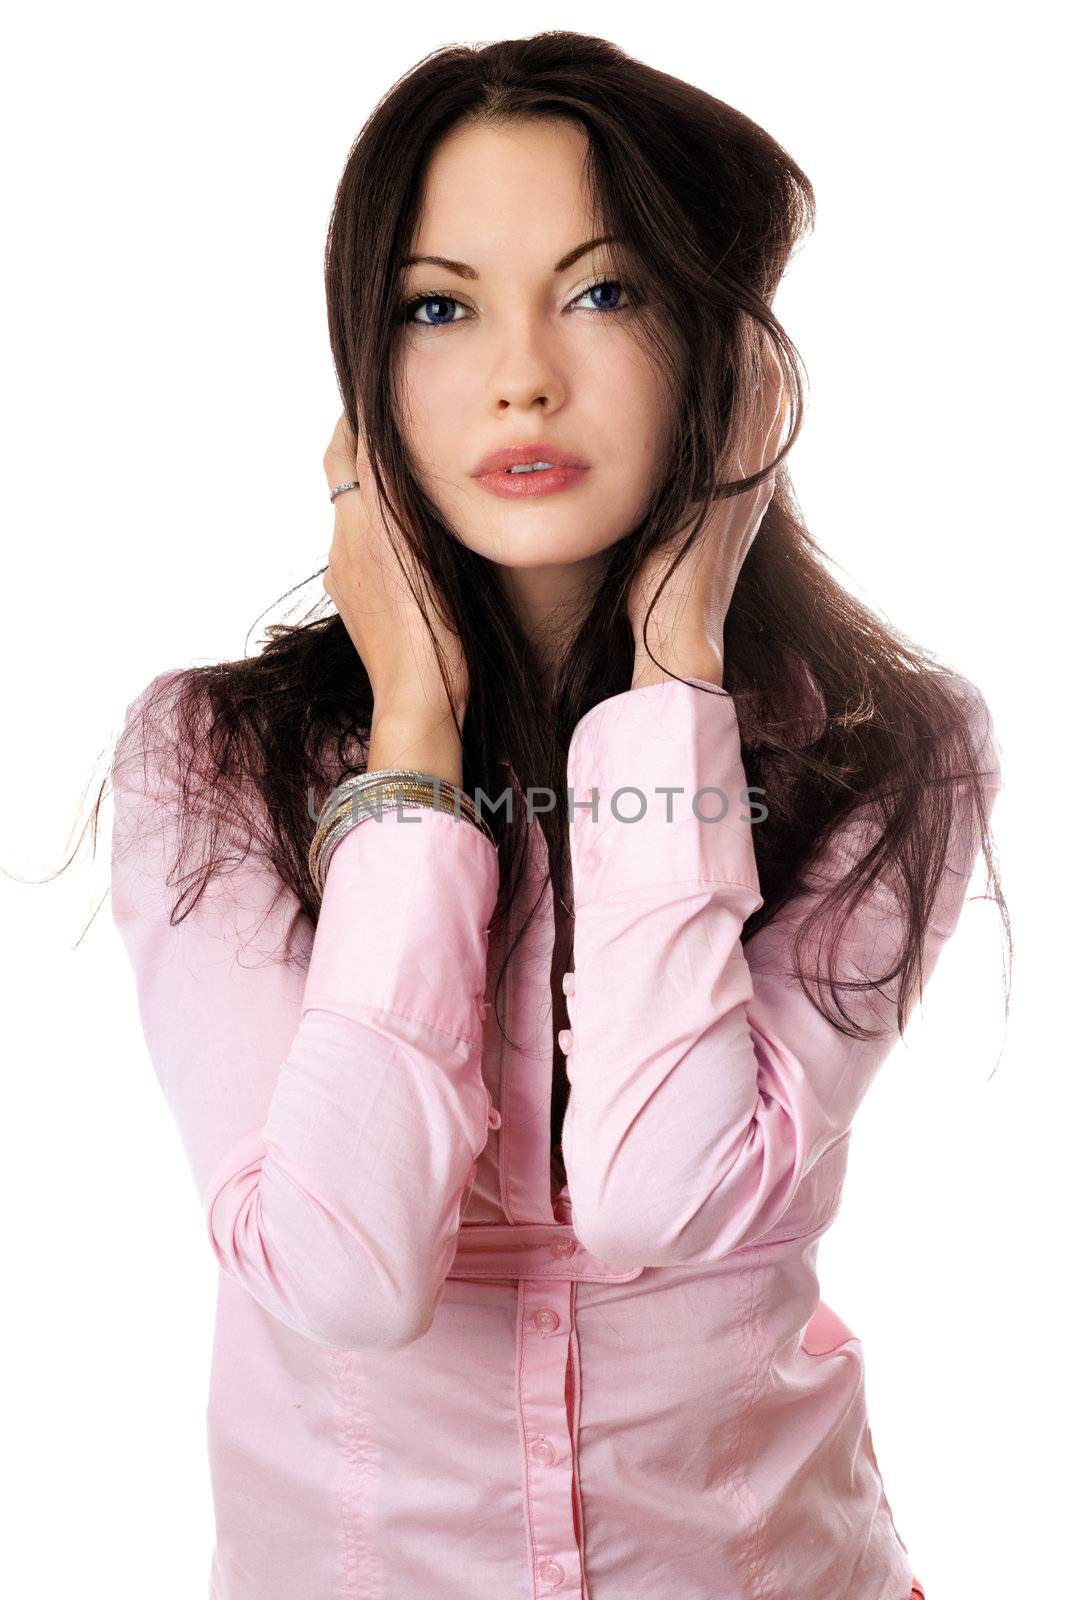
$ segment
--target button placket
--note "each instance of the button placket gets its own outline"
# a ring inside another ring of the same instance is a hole
[[[559,1600],[583,1600],[582,1565],[573,1509],[575,1467],[567,1393],[567,1377],[575,1293],[574,1281],[529,1278],[518,1285],[517,1382],[521,1426],[526,1443],[524,1466],[528,1545],[532,1568],[532,1594],[535,1600],[550,1595]]]
[[[563,972],[561,984],[564,1000],[569,1022],[574,1023],[574,1013],[572,1003],[575,991],[575,977],[574,970]],[[573,1048],[574,1039],[572,1027],[567,1027],[560,1030],[557,1034],[557,1041],[562,1052],[565,1056],[569,1056]]]
[[[548,1307],[541,1307],[532,1314],[531,1321],[532,1325],[537,1329],[542,1338],[559,1329],[560,1319],[557,1313]]]
[[[598,794],[595,809],[597,819],[594,823],[594,812],[588,805],[593,799],[592,786],[587,786],[576,792],[575,799],[582,803],[582,809],[575,810],[575,838],[578,860],[583,870],[593,872],[599,864],[600,858],[596,830],[600,817],[600,809],[605,796]]]

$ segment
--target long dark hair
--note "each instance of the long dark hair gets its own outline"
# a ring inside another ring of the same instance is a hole
[[[577,719],[600,700],[629,688],[635,650],[625,604],[631,578],[649,550],[676,535],[713,496],[751,486],[726,482],[721,469],[752,397],[755,346],[761,330],[773,341],[788,376],[793,413],[790,447],[802,420],[800,358],[769,305],[793,249],[815,220],[812,185],[788,153],[752,120],[698,88],[631,58],[610,42],[566,30],[437,50],[418,62],[375,107],[352,146],[336,193],[324,261],[329,334],[345,413],[354,435],[360,416],[383,500],[454,621],[469,663],[471,690],[463,731],[464,787],[496,796],[509,777],[520,797],[535,783],[565,797],[567,748]],[[562,648],[551,695],[494,565],[462,544],[411,471],[397,422],[393,378],[401,260],[411,247],[422,177],[437,142],[459,124],[545,117],[572,119],[588,135],[587,176],[603,235],[627,239],[638,264],[640,325],[677,401],[671,461],[639,524],[611,549],[583,623]],[[983,742],[966,681],[861,603],[832,576],[829,561],[807,531],[782,464],[768,512],[744,564],[725,623],[725,686],[736,704],[748,783],[765,790],[769,816],[753,830],[763,904],[744,927],[745,942],[805,886],[805,868],[848,818],[873,818],[870,843],[819,909],[821,971],[801,976],[809,996],[834,1026],[855,1038],[872,1036],[849,1017],[835,978],[837,942],[849,912],[872,884],[890,888],[907,932],[894,967],[858,987],[895,985],[896,1025],[901,1032],[922,977],[921,948],[953,840],[974,825],[1010,946],[1011,935],[983,798]],[[130,739],[141,749],[151,729],[166,728],[189,830],[203,846],[172,911],[172,922],[188,914],[228,853],[255,842],[312,923],[319,909],[306,862],[314,823],[308,794],[323,799],[342,770],[359,769],[369,735],[372,699],[368,675],[338,615],[315,616],[321,600],[300,623],[270,625],[258,655],[154,679]],[[500,920],[512,904],[529,844],[525,808],[518,802],[509,823],[501,812],[490,817],[501,855]],[[567,892],[566,805],[542,815],[554,888]],[[838,913],[835,936],[825,941],[827,911]]]

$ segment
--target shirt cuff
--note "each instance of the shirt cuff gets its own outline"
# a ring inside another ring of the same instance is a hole
[[[495,843],[471,822],[442,811],[409,807],[364,818],[340,838],[330,858],[303,999],[303,1011],[315,1006],[344,1013],[367,1006],[390,1011],[461,1040],[480,1040],[489,928],[499,889],[499,862]]]
[[[755,911],[762,903],[752,835],[753,819],[763,816],[762,790],[749,790],[741,754],[739,730],[733,698],[719,686],[696,680],[669,680],[606,697],[581,718],[574,730],[568,755],[571,859],[575,906],[621,892],[677,883],[732,883],[749,890]]]

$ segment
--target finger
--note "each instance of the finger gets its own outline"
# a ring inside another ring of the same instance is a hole
[[[778,454],[788,435],[791,418],[791,394],[786,370],[779,351],[765,333],[758,390],[759,398],[757,409],[762,431],[762,466]]]
[[[372,473],[363,435],[361,431],[356,440],[354,450],[355,475],[362,487],[365,483],[369,489],[372,482]]]
[[[792,397],[786,376],[783,372],[777,394],[777,403],[769,430],[764,461],[773,459],[780,452],[788,437],[793,420],[792,409]]]
[[[331,438],[323,457],[323,467],[331,488],[342,482],[350,481],[355,475],[355,465],[350,435],[347,430],[345,418],[343,413],[335,425]]]

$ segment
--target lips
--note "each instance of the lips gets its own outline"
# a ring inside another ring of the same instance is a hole
[[[483,457],[471,475],[478,478],[489,473],[505,471],[511,466],[528,465],[540,461],[548,462],[554,467],[582,469],[588,467],[585,461],[557,445],[546,442],[532,444],[507,446],[492,452]]]

